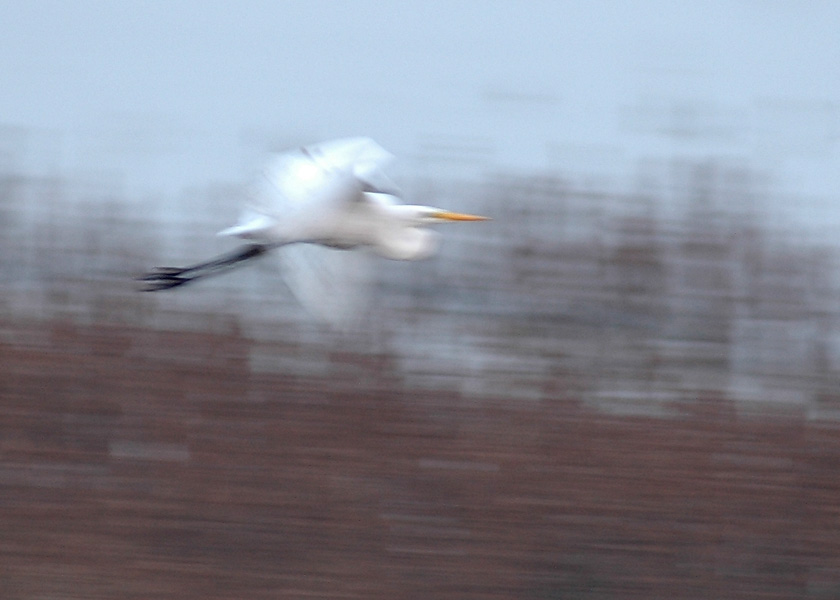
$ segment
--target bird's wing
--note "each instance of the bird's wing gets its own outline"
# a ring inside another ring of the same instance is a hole
[[[262,174],[250,189],[245,210],[236,225],[219,233],[264,241],[284,243],[332,238],[335,229],[339,227],[349,205],[363,198],[363,192],[373,190],[391,190],[395,187],[381,171],[381,167],[393,158],[390,154],[369,138],[349,138],[312,145],[273,156],[267,163]]]
[[[305,152],[326,166],[337,169],[350,169],[358,175],[374,168],[382,168],[393,160],[394,156],[368,137],[355,137],[334,140],[308,146],[304,148]]]
[[[398,195],[399,191],[396,186],[384,172],[384,168],[394,160],[394,156],[371,139],[364,137],[356,137],[335,140],[309,146],[304,149],[311,157],[327,168],[348,171],[364,184],[366,191],[386,193]]]
[[[266,164],[261,175],[255,183],[249,196],[248,205],[253,211],[274,216],[287,216],[292,212],[309,205],[336,176],[305,152],[298,150],[275,155]]]
[[[267,161],[261,173],[248,190],[244,209],[237,224],[219,234],[261,239],[265,241],[293,241],[306,240],[325,224],[325,220],[343,199],[356,199],[363,189],[351,170],[334,168],[315,157],[306,148],[274,155]]]
[[[370,257],[365,251],[344,251],[313,244],[298,244],[284,248],[279,256],[283,263],[283,276],[288,287],[308,312],[317,318],[339,328],[350,328],[363,314],[369,298],[371,280]]]

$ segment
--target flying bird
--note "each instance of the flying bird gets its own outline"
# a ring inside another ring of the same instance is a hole
[[[394,157],[370,138],[359,137],[329,141],[274,155],[267,164],[251,191],[238,223],[218,233],[243,239],[246,243],[231,253],[185,267],[158,267],[141,277],[146,292],[175,288],[200,279],[224,273],[278,248],[285,247],[286,263],[284,273],[288,285],[303,304],[312,312],[328,321],[340,321],[355,310],[365,280],[362,256],[365,250],[390,260],[417,260],[430,256],[437,249],[437,234],[427,226],[451,222],[485,221],[488,217],[454,212],[430,206],[403,204],[399,199],[397,190],[382,170]]]

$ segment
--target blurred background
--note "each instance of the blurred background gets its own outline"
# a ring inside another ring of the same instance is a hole
[[[838,4],[731,0],[697,3],[658,1],[269,2],[0,1],[0,597],[11,600],[89,598],[840,598],[840,279],[838,275],[840,137]],[[139,294],[133,278],[154,265],[188,263],[231,248],[213,233],[234,222],[245,187],[268,152],[347,135],[368,135],[398,156],[391,173],[408,201],[491,215],[490,224],[446,228],[440,255],[419,264],[381,262],[371,308],[357,330],[337,332],[311,319],[288,294],[277,260],[166,294]]]

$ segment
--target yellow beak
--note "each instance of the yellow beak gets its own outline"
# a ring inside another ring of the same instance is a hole
[[[491,219],[489,217],[445,211],[440,211],[435,216],[441,220],[450,221],[486,221]]]

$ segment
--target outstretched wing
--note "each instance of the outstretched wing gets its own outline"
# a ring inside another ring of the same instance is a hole
[[[369,298],[371,283],[370,255],[363,251],[344,251],[313,244],[297,244],[283,249],[279,256],[282,261],[283,277],[290,290],[309,313],[335,327],[345,329],[350,327],[364,314]]]
[[[381,168],[393,160],[394,156],[368,137],[354,137],[334,140],[307,146],[302,150],[329,168],[338,169],[350,169],[357,175],[363,175],[370,170]]]
[[[273,156],[267,163],[261,175],[250,189],[245,209],[236,225],[222,231],[219,235],[232,235],[265,242],[293,242],[320,238],[334,224],[329,221],[348,203],[358,199],[363,190],[395,187],[380,170],[393,157],[369,138],[349,138],[312,145]]]
[[[304,151],[328,169],[336,169],[351,172],[355,178],[364,184],[365,191],[372,191],[399,195],[397,187],[385,173],[383,169],[394,160],[394,156],[371,139],[364,137],[354,137],[335,140],[306,147]]]
[[[308,146],[272,157],[250,192],[245,212],[237,225],[219,233],[252,239],[262,243],[288,244],[279,254],[283,269],[283,276],[289,288],[303,306],[316,317],[340,328],[347,328],[363,313],[368,300],[371,277],[368,253],[362,250],[342,251],[311,243],[291,244],[297,242],[336,240],[336,233],[347,219],[348,209],[355,210],[365,191],[394,187],[380,170],[393,157],[369,138],[348,138]]]

